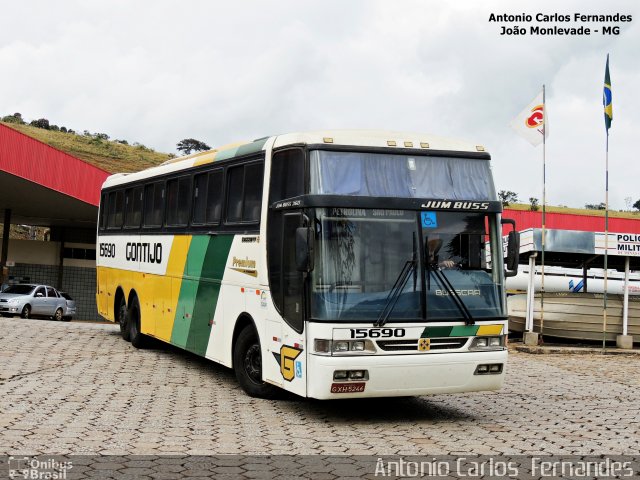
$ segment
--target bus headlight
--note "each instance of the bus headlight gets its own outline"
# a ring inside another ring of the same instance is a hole
[[[371,340],[340,340],[314,339],[314,353],[324,355],[337,355],[360,354],[372,354],[376,352],[375,346]]]
[[[328,354],[331,352],[331,340],[323,339],[315,339],[314,342],[314,349],[315,353]]]
[[[469,348],[471,350],[500,350],[504,348],[504,336],[485,336],[474,338]]]
[[[346,352],[350,350],[349,345],[350,341],[334,341],[332,351],[336,353]]]

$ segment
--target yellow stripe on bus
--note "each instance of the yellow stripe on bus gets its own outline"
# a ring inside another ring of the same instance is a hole
[[[480,336],[491,335],[500,335],[502,331],[503,327],[503,325],[497,324],[495,325],[483,325],[479,326],[478,330],[476,334],[476,335]]]
[[[217,151],[217,150],[212,152],[204,154],[198,157],[194,162],[193,167],[213,162],[215,158]]]
[[[173,242],[165,276],[156,277],[151,283],[156,283],[148,286],[155,289],[151,298],[162,296],[164,299],[164,313],[161,321],[156,322],[154,335],[163,340],[170,342],[173,328],[185,266],[192,236],[175,236]]]

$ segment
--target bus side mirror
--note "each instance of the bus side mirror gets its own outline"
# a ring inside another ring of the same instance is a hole
[[[505,277],[511,277],[516,276],[518,272],[520,241],[520,235],[515,229],[515,221],[508,219],[503,219],[501,224],[512,224],[513,230],[508,234],[507,255],[505,263],[506,268]]]
[[[308,272],[313,270],[314,266],[314,245],[315,239],[312,227],[298,227],[296,230],[296,266],[298,271],[303,272]]]

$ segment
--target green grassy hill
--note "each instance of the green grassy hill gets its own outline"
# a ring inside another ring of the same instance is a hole
[[[157,165],[173,157],[169,154],[157,152],[141,145],[137,146],[127,145],[112,141],[71,133],[49,130],[21,124],[0,122],[4,125],[87,162],[111,173],[125,173],[138,171]]]
[[[569,214],[584,215],[604,217],[605,214],[605,210],[596,210],[551,206],[547,205],[546,212],[551,213],[560,213]],[[622,218],[640,219],[640,212],[632,212],[626,211],[622,212],[613,210],[609,210],[609,217]],[[530,210],[530,204],[512,204],[503,208],[515,210]],[[542,213],[542,209],[541,205],[538,211]]]

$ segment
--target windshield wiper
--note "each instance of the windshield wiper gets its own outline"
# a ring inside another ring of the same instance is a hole
[[[407,283],[408,280],[412,272],[416,270],[416,260],[409,260],[406,261],[393,286],[389,294],[386,299],[385,305],[376,322],[374,322],[374,327],[382,327],[387,321]]]
[[[429,269],[434,272],[447,291],[462,314],[465,318],[465,325],[472,325],[476,323],[471,313],[447,277],[440,271],[438,267],[434,268]]]

